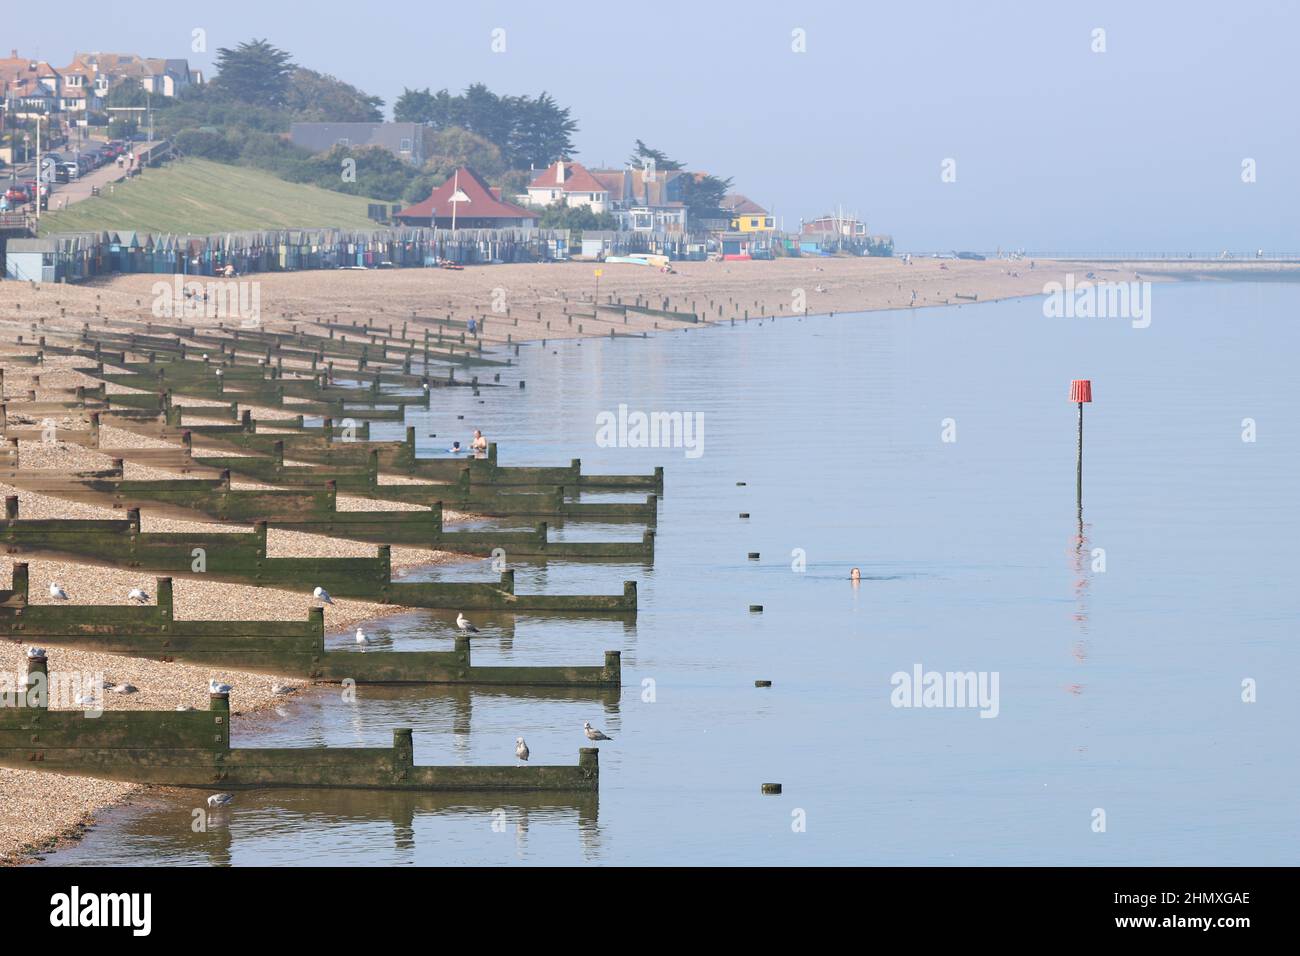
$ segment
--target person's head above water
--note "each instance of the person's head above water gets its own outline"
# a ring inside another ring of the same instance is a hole
[[[851,569],[850,576],[852,580],[860,580],[861,576],[860,570],[856,567]]]

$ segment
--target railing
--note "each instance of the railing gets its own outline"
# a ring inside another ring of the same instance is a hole
[[[35,221],[33,217],[23,213],[0,213],[0,232],[23,232],[29,234],[35,234]]]

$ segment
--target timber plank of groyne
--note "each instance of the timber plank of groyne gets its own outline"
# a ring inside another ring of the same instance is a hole
[[[664,479],[662,466],[657,467],[652,475],[591,475],[582,473],[580,459],[573,459],[567,467],[499,466],[496,442],[490,443],[484,457],[421,458],[416,455],[415,428],[408,425],[404,441],[336,441],[327,435],[303,434],[260,434],[250,429],[242,431],[230,430],[228,426],[194,426],[189,430],[261,455],[274,454],[277,440],[284,442],[281,454],[334,467],[370,468],[370,454],[377,453],[379,469],[408,476],[451,482],[461,480],[461,471],[469,470],[469,483],[500,487],[523,486],[542,487],[565,486],[587,490],[635,491],[644,490],[663,495]]]
[[[622,595],[573,595],[515,594],[513,570],[502,571],[500,582],[411,582],[391,580],[391,547],[380,544],[376,558],[280,558],[267,556],[266,522],[255,522],[253,532],[141,532],[139,510],[129,509],[126,520],[71,519],[19,519],[17,497],[8,496],[2,540],[10,553],[47,553],[75,555],[87,562],[311,593],[318,585],[334,595],[413,607],[479,610],[515,610],[582,611],[627,613],[636,611],[636,583],[625,580]]]
[[[231,490],[229,472],[216,479],[128,480],[115,477],[53,477],[10,469],[3,473],[9,483],[40,493],[115,509],[150,507],[163,514],[185,517],[203,516],[226,522],[250,523],[262,520],[274,528],[380,544],[402,544],[488,557],[499,549],[517,557],[543,557],[572,560],[591,559],[654,562],[654,531],[647,530],[640,541],[550,541],[547,522],[539,522],[533,531],[448,531],[443,528],[441,502],[421,511],[338,511],[336,489],[332,480],[320,488]]]
[[[44,655],[29,658],[23,706],[0,707],[0,766],[156,785],[226,790],[290,787],[440,791],[588,791],[598,789],[599,763],[596,748],[580,748],[577,766],[419,766],[414,763],[412,729],[394,728],[392,747],[345,747],[248,748],[230,746],[230,694],[212,693],[208,710],[187,712],[50,710],[48,706],[48,661]]]
[[[157,606],[29,605],[29,565],[19,562],[14,565],[12,590],[0,590],[0,638],[33,644],[78,646],[95,652],[301,677],[320,681],[392,684],[452,684],[549,687],[618,687],[621,682],[621,654],[606,650],[603,665],[561,666],[479,666],[472,663],[470,639],[457,634],[452,651],[399,652],[368,649],[364,652],[325,650],[323,609],[310,608],[305,621],[230,621],[178,620],[174,617],[173,584],[169,576],[155,580]]]

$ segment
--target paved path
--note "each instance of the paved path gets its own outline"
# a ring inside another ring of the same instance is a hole
[[[126,178],[127,170],[117,166],[116,161],[111,161],[103,166],[73,181],[54,184],[47,211],[56,211],[90,197],[93,187],[98,186],[103,194],[108,195],[110,184]],[[132,144],[132,149],[137,157],[137,163],[163,141]],[[34,178],[34,163],[16,167],[19,181],[28,181]],[[70,155],[70,150],[59,150],[61,155]]]

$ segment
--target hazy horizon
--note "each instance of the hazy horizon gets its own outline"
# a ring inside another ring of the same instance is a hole
[[[735,178],[735,189],[770,209],[787,228],[836,208],[865,217],[872,232],[893,234],[899,250],[1024,248],[1040,252],[1300,252],[1294,226],[1278,213],[1300,206],[1300,139],[1289,100],[1297,71],[1291,49],[1300,11],[1281,2],[1230,8],[1204,2],[1159,4],[1151,10],[1105,1],[1054,9],[1020,1],[991,8],[955,4],[895,5],[753,3],[715,8],[672,1],[637,9],[491,3],[448,12],[401,0],[380,9],[328,3],[306,31],[302,9],[231,0],[217,15],[154,2],[137,3],[128,21],[102,4],[71,0],[52,17],[13,17],[1,46],[63,67],[75,51],[99,50],[188,59],[210,77],[215,51],[258,36],[288,51],[300,65],[335,76],[385,100],[387,114],[404,87],[460,90],[478,81],[503,94],[550,92],[579,122],[574,159],[589,165],[621,165],[637,137],[693,168]],[[191,30],[205,29],[207,52],[191,53]],[[956,182],[942,182],[943,163],[956,160]],[[494,29],[504,29],[505,52],[491,51]],[[1244,160],[1255,161],[1256,182],[1242,182]],[[794,30],[804,30],[806,52],[792,51]],[[1105,52],[1093,52],[1096,28],[1105,30]]]

